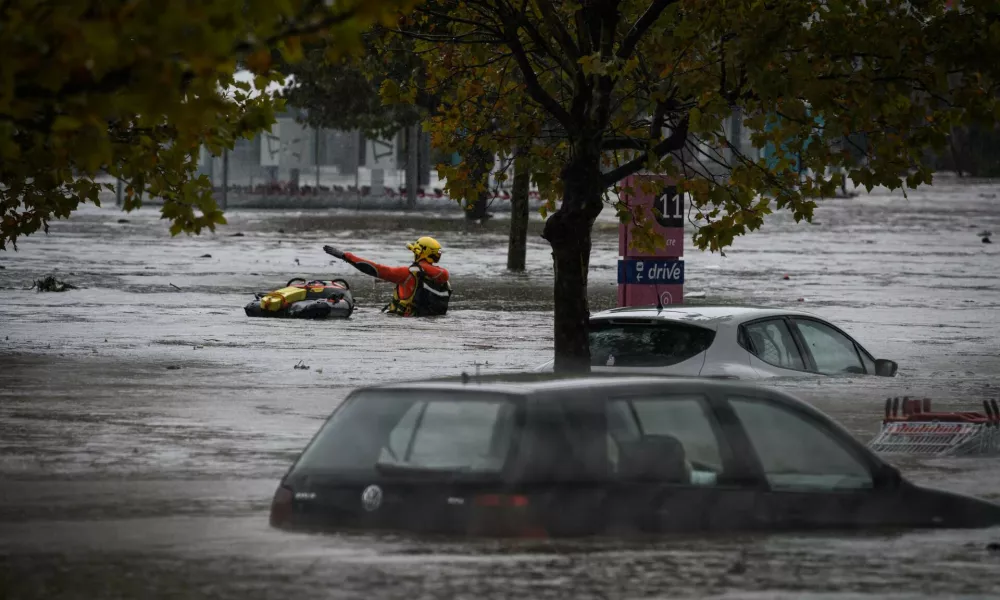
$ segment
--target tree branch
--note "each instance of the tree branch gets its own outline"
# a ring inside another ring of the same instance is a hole
[[[600,55],[602,61],[612,59],[615,40],[615,34],[618,28],[620,17],[617,2],[608,2],[603,8],[601,16],[601,34]],[[606,74],[599,77],[597,89],[597,104],[595,118],[597,126],[603,130],[607,127],[610,116],[610,111],[613,90],[618,79]]]
[[[624,38],[617,54],[618,59],[626,60],[631,57],[642,38],[648,30],[669,6],[677,2],[679,0],[654,0],[651,4],[630,29]]]
[[[233,49],[237,53],[244,53],[260,47],[269,48],[279,41],[296,36],[307,36],[344,23],[358,15],[354,9],[334,14],[330,14],[323,18],[309,23],[301,23],[302,18],[307,18],[312,11],[320,7],[322,1],[312,3],[304,9],[297,18],[292,20],[289,27],[257,43],[245,42],[239,44]]]
[[[576,80],[582,78],[582,67],[574,61],[569,59],[565,53],[556,52],[542,35],[533,22],[529,19],[524,18],[523,14],[517,14],[511,11],[509,15],[511,19],[515,21],[516,25],[527,33],[530,39],[546,54],[556,61],[566,73],[569,76]]]
[[[604,139],[601,145],[601,149],[609,151],[622,150],[644,150],[648,148],[648,143],[644,140],[636,138],[626,137],[613,137]]]
[[[556,14],[553,6],[549,0],[533,0],[533,2],[541,13],[544,21],[548,27],[552,30],[552,35],[573,64],[577,63],[581,55],[579,48],[574,42],[568,31],[563,25],[560,17]]]
[[[136,63],[125,66],[106,72],[100,79],[83,82],[69,83],[56,90],[50,90],[34,85],[24,85],[15,87],[14,95],[20,102],[30,98],[61,100],[77,94],[94,94],[111,93],[127,85],[131,80]]]
[[[570,114],[554,97],[549,94],[539,82],[525,50],[517,33],[517,24],[507,15],[504,34],[507,39],[507,43],[522,73],[523,81],[530,96],[544,108],[568,131],[575,129],[575,122]]]
[[[603,175],[602,180],[607,187],[627,177],[640,171],[644,168],[651,157],[659,158],[684,147],[688,136],[689,120],[689,115],[685,115],[671,133],[669,137],[663,140],[653,147],[652,152],[646,152],[638,157]]]

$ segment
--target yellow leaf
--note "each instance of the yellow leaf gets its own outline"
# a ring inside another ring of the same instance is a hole
[[[55,118],[51,129],[54,132],[60,132],[71,131],[79,129],[82,125],[81,121],[75,118],[67,116],[59,116]]]
[[[265,48],[262,48],[249,55],[246,59],[246,65],[248,69],[256,73],[264,73],[268,71],[271,65],[271,54],[269,50]]]
[[[303,58],[303,51],[301,41],[298,36],[293,36],[284,41],[284,57],[290,62],[297,62]]]

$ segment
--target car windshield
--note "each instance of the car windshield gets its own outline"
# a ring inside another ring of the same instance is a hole
[[[698,326],[662,320],[608,321],[590,321],[589,341],[591,354],[591,365],[596,366],[640,367],[658,367],[675,365],[689,359],[708,349],[716,335],[714,331]]]
[[[511,398],[500,394],[456,392],[374,390],[357,393],[346,400],[347,404],[335,412],[303,453],[295,468],[296,472],[335,474],[364,473],[369,475],[376,469],[384,474],[427,471],[447,471],[467,473],[495,473],[503,469],[514,437],[517,405]]]

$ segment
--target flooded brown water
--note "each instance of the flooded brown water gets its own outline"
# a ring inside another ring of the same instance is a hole
[[[448,215],[390,218],[399,229],[382,228],[378,215],[339,211],[239,212],[215,235],[171,238],[153,209],[125,216],[111,209],[88,208],[44,234],[21,240],[19,252],[0,254],[0,589],[2,598],[542,598],[885,598],[994,597],[1000,593],[1000,555],[985,548],[1000,538],[1000,530],[851,534],[688,537],[654,541],[504,542],[284,533],[268,529],[265,513],[277,479],[334,406],[356,385],[433,374],[533,368],[551,355],[551,258],[543,240],[530,240],[527,274],[504,274],[506,240],[501,226],[478,232]],[[760,232],[744,238],[724,258],[687,249],[687,291],[705,293],[693,302],[749,303],[809,310],[842,326],[875,354],[900,362],[899,377],[775,382],[829,412],[865,442],[876,432],[885,396],[930,396],[938,406],[975,409],[983,398],[1000,397],[1000,250],[975,236],[982,229],[1000,230],[1000,205],[990,197],[1000,186],[944,183],[906,198],[885,193],[825,203],[811,226],[776,217]],[[378,312],[390,290],[321,253],[324,242],[385,262],[406,262],[405,240],[427,233],[443,242],[458,294],[448,317],[420,322],[387,318]],[[298,277],[348,277],[361,303],[350,321],[321,323],[246,319],[241,308],[257,292]],[[897,462],[912,480],[1000,500],[1000,470],[995,459],[906,459]],[[615,297],[616,231],[603,220],[595,241],[591,278],[592,309],[611,307]],[[82,289],[43,295],[22,289],[50,272]]]

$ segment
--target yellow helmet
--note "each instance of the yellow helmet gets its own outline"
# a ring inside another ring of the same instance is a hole
[[[407,244],[407,248],[413,252],[415,257],[415,261],[427,260],[432,263],[438,262],[441,257],[442,248],[439,242],[429,236],[424,236],[412,243]]]

